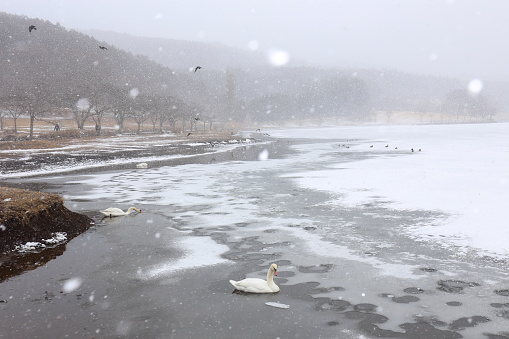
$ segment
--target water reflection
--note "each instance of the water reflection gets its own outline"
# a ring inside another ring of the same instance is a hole
[[[5,281],[10,278],[21,274],[27,271],[32,270],[44,265],[51,260],[56,258],[64,253],[66,249],[66,243],[51,247],[47,247],[40,252],[32,253],[12,253],[6,254],[4,258],[0,259],[0,283]]]

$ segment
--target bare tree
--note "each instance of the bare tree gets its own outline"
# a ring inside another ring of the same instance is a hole
[[[0,110],[0,129],[3,130],[4,128],[4,112],[1,108]]]
[[[145,94],[141,94],[133,99],[132,109],[133,107],[133,113],[132,118],[137,124],[137,134],[141,133],[141,128],[142,124],[150,118],[151,114],[154,110],[155,106],[155,100],[151,97]]]
[[[119,132],[122,132],[124,128],[124,124],[126,120],[133,115],[133,99],[123,89],[117,89],[112,92],[112,106],[111,110],[114,116],[118,126]]]
[[[75,120],[77,124],[77,128],[81,130],[84,129],[84,126],[87,120],[94,115],[95,115],[95,112],[91,109],[93,108],[89,101],[89,99],[85,97],[78,99],[72,110],[74,119]]]
[[[89,98],[89,102],[92,108],[94,113],[92,117],[96,125],[96,130],[101,131],[102,120],[105,114],[106,113],[111,110],[115,107],[115,102],[114,98],[115,94],[115,90],[112,85],[106,84],[98,84],[94,89],[91,94]]]
[[[27,112],[27,103],[28,99],[24,91],[19,88],[16,88],[6,97],[2,101],[2,106],[7,110],[8,114],[12,117],[14,124],[14,132],[17,133],[17,121],[19,117],[23,114]]]
[[[34,121],[39,117],[50,111],[52,106],[50,92],[45,84],[38,84],[34,85],[29,85],[25,90],[25,95],[26,111],[30,119],[30,127],[29,138],[32,139],[33,137]]]
[[[175,126],[177,106],[182,102],[176,98],[171,96],[167,96],[163,97],[156,98],[156,111],[157,121],[159,124],[159,132],[162,133],[163,131],[163,125],[167,120],[171,128]]]

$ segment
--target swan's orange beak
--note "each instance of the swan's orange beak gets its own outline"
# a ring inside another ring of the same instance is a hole
[[[278,270],[274,269],[274,275],[277,276],[277,271]]]

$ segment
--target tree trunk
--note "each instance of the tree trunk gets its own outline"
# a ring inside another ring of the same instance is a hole
[[[32,115],[31,113],[30,118],[30,124],[29,139],[32,139],[33,137],[33,129],[34,125],[35,115]]]

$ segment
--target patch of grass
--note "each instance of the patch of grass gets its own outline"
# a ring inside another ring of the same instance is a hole
[[[58,195],[40,192],[37,192],[20,189],[4,187],[0,187],[0,224],[2,224],[8,220],[15,220],[23,224],[28,223],[31,217],[55,205],[63,203],[63,199]]]

